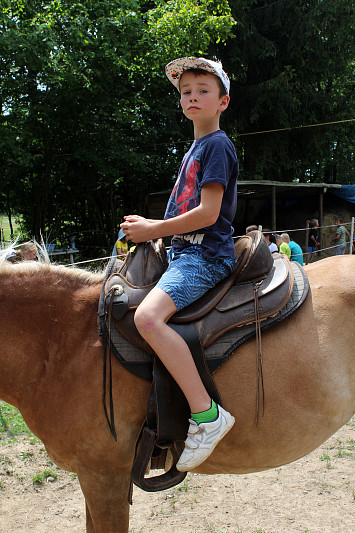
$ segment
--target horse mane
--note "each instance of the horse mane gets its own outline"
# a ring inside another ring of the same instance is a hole
[[[52,274],[63,281],[74,282],[78,282],[87,286],[95,285],[103,281],[105,272],[92,272],[82,269],[76,267],[60,265],[50,263],[50,259],[43,240],[41,244],[34,239],[28,242],[33,242],[37,249],[37,260],[27,261],[22,261],[18,263],[12,263],[6,260],[9,253],[16,248],[18,239],[16,239],[13,243],[0,251],[0,275],[11,275],[43,273],[48,275]]]
[[[41,243],[37,242],[34,238],[30,240],[25,243],[19,243],[20,235],[9,244],[9,245],[1,249],[0,250],[0,263],[6,261],[10,254],[17,251],[15,250],[21,248],[21,246],[30,244],[35,246],[37,253],[36,257],[38,262],[45,263],[50,263],[50,259],[44,242],[42,238]]]
[[[48,275],[52,274],[64,281],[73,282],[78,282],[84,285],[89,285],[87,286],[95,285],[103,281],[104,277],[104,272],[100,272],[96,273],[75,267],[71,267],[36,261],[25,261],[20,263],[14,264],[7,261],[2,261],[0,264],[0,276],[3,275],[14,276],[18,275],[42,273]]]

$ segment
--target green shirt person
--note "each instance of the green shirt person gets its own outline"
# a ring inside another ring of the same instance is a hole
[[[335,223],[337,227],[335,236],[331,239],[331,243],[335,242],[336,244],[334,251],[335,256],[336,255],[343,255],[345,254],[346,242],[346,235],[347,233],[349,240],[350,238],[350,234],[343,224],[344,222],[342,218],[338,217],[337,217],[335,221]]]
[[[286,255],[288,258],[289,260],[291,257],[291,250],[288,244],[285,242],[283,240],[280,235],[275,235],[276,241],[277,246],[279,250],[279,253]]]

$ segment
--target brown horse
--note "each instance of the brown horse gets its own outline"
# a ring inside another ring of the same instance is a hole
[[[30,428],[44,443],[48,453],[58,466],[77,473],[86,502],[88,533],[127,533],[129,518],[128,490],[135,441],[145,415],[145,407],[150,384],[125,370],[117,361],[113,361],[114,401],[118,439],[117,444],[110,434],[102,406],[102,345],[97,333],[97,304],[103,277],[76,269],[32,263],[18,265],[0,264],[0,398],[18,408]],[[298,459],[317,447],[348,421],[354,411],[355,399],[354,331],[355,327],[355,257],[341,256],[318,261],[307,268],[311,291],[304,305],[286,321],[262,335],[263,366],[266,403],[264,416],[255,427],[255,392],[256,384],[255,341],[249,340],[214,374],[225,408],[236,416],[236,424],[207,461],[195,471],[206,474],[223,473],[243,474],[276,467]]]

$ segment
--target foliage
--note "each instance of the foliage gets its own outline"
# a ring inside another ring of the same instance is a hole
[[[169,99],[168,80],[162,79],[163,65],[177,53],[183,54],[186,40],[193,37],[195,45],[202,53],[212,39],[225,39],[231,26],[230,14],[227,2],[204,0],[199,3],[174,2],[170,7],[183,17],[187,16],[189,4],[195,8],[190,14],[190,27],[172,53],[172,45],[163,52],[168,23],[169,3],[159,2],[156,7],[139,0],[85,0],[78,4],[63,0],[54,0],[50,2],[10,0],[3,5],[0,14],[0,54],[2,58],[0,76],[2,113],[0,127],[3,178],[0,191],[4,203],[10,195],[12,208],[23,214],[26,226],[34,236],[49,232],[64,244],[74,232],[82,246],[105,242],[112,243],[123,211],[143,210],[145,193],[152,189],[152,183],[159,188],[160,183],[171,170],[171,159],[176,169],[177,150],[168,151],[168,156],[163,159],[157,146],[168,139],[176,138],[176,124],[169,132],[164,128],[171,115],[165,102]],[[199,19],[203,32],[196,36],[192,22],[195,16]],[[158,94],[163,94],[159,107],[152,105]]]
[[[202,0],[198,3],[194,0],[171,0],[167,2],[160,0],[156,8],[148,13],[149,38],[158,43],[154,51],[155,58],[161,57],[165,59],[174,58],[178,50],[182,51],[184,55],[201,54],[205,51],[209,44],[213,42],[224,42],[230,35],[231,29],[236,23],[231,16],[227,0]]]
[[[245,178],[261,178],[285,181],[321,181],[347,183],[354,179],[354,142],[350,123],[309,128],[298,128],[300,126],[345,120],[354,117],[354,35],[349,29],[349,18],[353,12],[352,2],[348,0],[310,0],[306,2],[297,1],[231,0],[232,14],[238,22],[234,29],[234,39],[227,42],[227,46],[213,46],[213,50],[221,57],[228,71],[232,73],[232,101],[228,123],[230,130],[247,134],[236,139],[241,155],[242,170],[241,176]],[[271,131],[276,132],[254,136],[247,133]],[[286,131],[277,132],[285,127]]]
[[[50,242],[55,240],[66,247],[73,233],[77,246],[89,257],[110,253],[122,215],[132,212],[144,213],[146,193],[170,188],[184,152],[194,133],[179,109],[177,92],[164,75],[164,65],[176,57],[198,54],[221,59],[231,78],[231,104],[222,121],[222,126],[235,141],[241,164],[241,178],[352,182],[354,149],[350,123],[312,128],[296,128],[304,125],[349,119],[354,113],[353,88],[354,41],[348,25],[352,10],[351,0],[268,1],[263,0],[83,0],[79,3],[62,0],[3,0],[0,9],[0,173],[0,212],[22,214],[21,224],[28,237],[43,235]],[[278,133],[250,135],[256,131],[284,129]]]

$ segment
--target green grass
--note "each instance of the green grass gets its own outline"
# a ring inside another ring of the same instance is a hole
[[[27,426],[22,417],[20,413],[16,408],[5,402],[0,401],[0,442],[5,438],[9,438],[24,434],[31,437],[35,438],[34,436]]]
[[[344,441],[339,438],[335,441],[337,442],[328,447],[329,454],[324,453],[320,456],[320,460],[325,461],[327,469],[330,469],[332,465],[331,462],[333,458],[352,459],[355,457],[355,440],[350,437]],[[351,418],[346,425],[353,428],[355,427],[355,417]]]
[[[339,440],[339,449],[336,455],[338,457],[348,457],[352,458],[355,457],[355,440],[350,438],[348,438],[346,442],[343,442]]]
[[[53,481],[57,480],[58,477],[56,473],[50,470],[45,470],[42,472],[38,473],[34,475],[32,479],[33,485],[41,485],[49,478],[53,478]]]
[[[31,452],[28,452],[24,451],[20,453],[21,460],[26,461],[32,461],[34,460],[33,455]]]
[[[326,465],[329,470],[331,466],[331,460],[329,456],[330,455],[324,454],[323,453],[320,457],[321,462],[322,461],[326,461]]]
[[[5,214],[1,214],[0,212],[0,219],[1,239],[2,242],[3,237],[8,244],[11,238],[10,227],[7,215]],[[20,224],[17,220],[17,216],[15,214],[12,218],[12,223],[14,234],[14,238],[16,238],[21,232]]]

